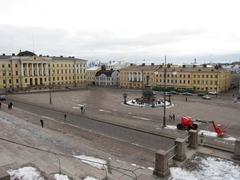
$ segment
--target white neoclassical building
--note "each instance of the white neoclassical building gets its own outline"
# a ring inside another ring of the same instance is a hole
[[[117,70],[105,70],[104,66],[101,70],[96,73],[95,80],[95,85],[100,86],[118,86],[119,84],[119,71]]]

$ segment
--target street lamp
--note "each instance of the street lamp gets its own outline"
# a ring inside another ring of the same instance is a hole
[[[52,94],[51,89],[52,91],[51,77],[51,71],[49,68],[49,104],[52,104]]]
[[[166,66],[166,55],[165,57],[164,72],[164,108],[163,123],[162,127],[164,127],[162,128],[166,127],[166,69],[167,71]]]

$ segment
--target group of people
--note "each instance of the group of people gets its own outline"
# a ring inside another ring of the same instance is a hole
[[[169,114],[169,120],[175,120],[175,114]]]

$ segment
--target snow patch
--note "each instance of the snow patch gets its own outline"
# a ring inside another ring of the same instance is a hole
[[[163,128],[168,129],[174,130],[178,128],[176,126],[168,125],[167,126]]]
[[[99,180],[95,178],[90,176],[88,176],[83,179],[85,180]]]
[[[55,174],[54,176],[55,180],[69,180],[68,176],[67,175],[59,174]]]
[[[200,130],[199,133],[199,135],[203,135],[202,134],[205,136],[213,137],[217,137],[217,133],[215,132],[203,130]]]
[[[30,167],[22,167],[24,168],[20,168],[16,170],[10,170],[6,171],[10,174],[10,179],[13,180],[44,180],[43,176],[42,178],[40,174],[40,173],[36,168]]]
[[[239,180],[240,178],[240,166],[233,163],[233,162],[226,160],[220,158],[210,157],[205,158],[196,156],[192,161],[194,163],[198,164],[198,166],[195,170],[191,171],[183,169],[178,167],[174,167],[170,168],[171,176],[169,179],[174,180],[200,180],[204,179],[223,180]]]
[[[99,169],[106,169],[106,165],[107,163],[106,161],[102,159],[89,156],[83,155],[79,155],[81,156],[73,156],[76,158],[80,159],[82,162],[87,164],[93,167],[95,167]]]
[[[154,168],[153,167],[149,167],[146,169],[152,170],[153,172]]]
[[[224,138],[224,140],[231,141],[236,141],[236,138],[232,137],[226,137],[228,138]]]

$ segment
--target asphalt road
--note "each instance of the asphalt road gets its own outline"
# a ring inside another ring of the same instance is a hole
[[[166,150],[170,148],[174,145],[174,141],[171,139],[164,137],[143,132],[128,128],[126,128],[111,124],[94,120],[83,116],[71,114],[67,114],[67,122],[71,124],[75,125],[81,128],[93,131],[100,134],[113,138],[133,144],[139,146],[155,151],[159,149],[164,149]],[[19,108],[39,115],[39,119],[42,116],[52,118],[56,120],[63,121],[64,119],[64,113],[62,112],[47,108],[37,106],[20,102],[14,101],[14,106]]]

